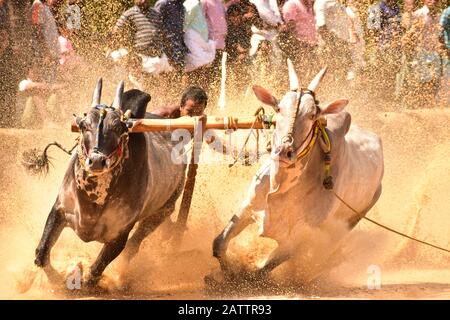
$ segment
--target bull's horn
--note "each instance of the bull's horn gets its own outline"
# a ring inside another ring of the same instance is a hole
[[[327,67],[322,68],[319,72],[314,78],[308,86],[308,90],[315,92],[317,89],[319,85],[327,70]]]
[[[92,107],[96,107],[95,106],[100,104],[101,99],[102,87],[102,78],[99,78],[97,82],[96,86],[94,90],[92,101]]]
[[[124,91],[124,81],[122,80],[119,84],[117,88],[115,97],[113,101],[112,106],[113,108],[118,109],[121,107],[122,103],[122,99]]]
[[[291,91],[295,91],[299,89],[299,83],[298,78],[293,65],[292,61],[288,58],[287,61],[289,76],[290,89]]]
[[[131,116],[131,111],[129,108],[128,111],[127,109],[125,113],[124,113],[122,118],[124,122],[125,121],[128,120]]]

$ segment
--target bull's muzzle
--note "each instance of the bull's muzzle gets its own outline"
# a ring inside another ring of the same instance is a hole
[[[87,156],[86,163],[86,167],[87,171],[96,172],[101,172],[106,169],[108,165],[108,161],[107,157],[100,153],[94,152],[92,152],[88,158]]]

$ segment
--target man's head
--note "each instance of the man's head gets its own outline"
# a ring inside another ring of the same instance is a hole
[[[134,3],[136,5],[141,8],[145,8],[144,9],[149,7],[149,1],[147,0],[135,0]]]
[[[180,108],[180,112],[181,116],[198,116],[202,115],[207,105],[208,98],[206,93],[201,87],[191,86],[186,89],[183,94],[181,99]]]
[[[390,5],[388,6],[393,6],[397,4],[397,1],[395,0],[385,0],[386,4]]]
[[[424,2],[424,6],[425,4],[429,9],[433,11],[435,9],[437,9],[437,7],[439,0],[425,0]]]
[[[59,5],[60,1],[61,0],[47,0],[46,2],[48,6],[53,7],[55,7]]]
[[[228,22],[234,25],[238,25],[240,24],[242,20],[242,16],[244,15],[245,11],[242,6],[241,4],[233,4],[228,8],[227,13]]]

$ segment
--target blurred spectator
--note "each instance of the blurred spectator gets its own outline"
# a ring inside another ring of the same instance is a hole
[[[379,49],[389,49],[396,43],[398,43],[398,39],[401,33],[401,19],[400,8],[396,0],[388,0],[384,1],[380,1],[369,7],[368,12],[367,28],[373,32],[377,40]]]
[[[444,107],[450,107],[450,52],[450,6],[443,11],[440,19],[441,29],[441,35],[440,39],[444,46],[443,74],[440,87],[440,91],[438,97],[440,105]]]
[[[30,47],[31,27],[29,21],[29,12],[30,4],[26,1],[0,0],[0,86],[2,90],[0,97],[0,107],[2,112],[0,114],[0,127],[10,127],[16,125],[19,112],[15,107],[21,104],[17,104],[17,88],[20,81],[26,74],[29,67],[32,52]]]
[[[440,83],[442,72],[442,62],[440,54],[442,51],[442,43],[439,41],[441,28],[439,22],[440,16],[438,12],[438,1],[434,0],[425,0],[425,5],[413,13],[412,20],[412,26],[406,33],[402,40],[403,48],[406,58],[399,77],[399,87],[398,94],[403,106],[411,108],[424,107],[432,107],[435,103],[435,99]]]
[[[10,15],[10,10],[5,0],[0,0],[0,79],[0,85],[2,89],[2,93],[0,95],[0,106],[1,110],[0,117],[0,127],[8,127],[12,125],[13,116],[15,112],[14,108],[15,104],[15,93],[17,90],[12,80],[13,78],[13,58],[12,39],[9,37],[12,30]]]
[[[170,66],[167,57],[163,52],[162,36],[160,28],[161,22],[160,16],[158,12],[150,7],[148,0],[134,0],[134,6],[124,12],[117,21],[112,31],[113,38],[112,45],[116,50],[111,53],[113,59],[122,63],[130,73],[130,78],[138,82],[139,87],[145,86],[142,89],[150,90],[159,85],[153,76],[170,70]]]
[[[297,70],[301,70],[305,78],[311,78],[312,74],[317,71],[317,64],[312,62],[317,60],[317,45],[316,24],[313,5],[314,5],[314,0],[287,0],[282,8],[283,18],[286,24],[282,29],[282,41],[285,54],[292,60]]]
[[[189,51],[186,57],[186,68],[190,85],[197,85],[203,87],[207,86],[207,66],[211,64],[215,58],[216,52],[216,42],[213,40],[209,40],[208,26],[201,4],[199,0],[185,0],[184,5],[186,11],[184,31],[185,29],[185,37],[184,39]]]
[[[413,12],[415,11],[415,0],[405,0],[404,2],[403,11],[401,19],[401,24],[403,28],[403,29],[407,30],[411,27],[412,19]]]
[[[280,41],[280,35],[279,28],[284,23],[276,0],[249,0],[256,8],[260,19],[256,22],[258,26],[252,24],[251,48],[249,53],[252,62],[251,71],[252,83],[257,83],[274,92],[281,88],[284,81],[286,60],[282,51]]]
[[[446,51],[447,58],[450,58],[450,6],[443,11],[443,12],[440,19],[440,23],[442,28],[441,35],[441,42],[444,44]]]
[[[76,32],[81,29],[81,10],[77,3],[79,1],[77,0],[69,0],[66,7],[64,7],[64,10],[63,15],[64,13],[65,28],[68,32],[70,34]]]
[[[184,30],[185,10],[182,0],[158,0],[155,5],[155,10],[160,13],[161,21],[161,28],[163,47],[171,65],[180,72],[183,72],[185,67],[185,58],[187,53],[189,52],[184,42]]]
[[[276,27],[284,22],[283,21],[280,11],[278,7],[277,0],[250,0],[250,2],[256,6],[258,13],[260,17],[267,26]]]
[[[215,41],[216,51],[215,58],[209,69],[208,76],[208,80],[210,84],[210,88],[211,92],[217,92],[219,86],[222,55],[225,49],[225,39],[227,34],[227,30],[226,9],[223,0],[200,0],[208,26],[208,35],[209,39]],[[210,96],[214,96],[214,94],[210,94]]]
[[[227,13],[227,25],[228,31],[226,39],[226,51],[228,54],[228,59],[229,79],[233,83],[236,90],[235,94],[244,94],[247,85],[248,85],[250,77],[248,68],[250,63],[249,58],[251,31],[251,27],[245,19],[246,8],[240,3],[229,6]]]
[[[167,83],[168,94],[172,96],[177,96],[181,93],[180,89],[187,80],[184,73],[186,64],[186,56],[189,51],[184,41],[184,32],[185,10],[183,4],[183,0],[158,0],[154,7],[157,12],[159,12],[161,20],[161,30],[163,50],[167,56],[171,67],[175,69],[173,72],[166,74],[164,79]]]
[[[152,8],[151,9],[147,0],[134,0],[134,6],[127,10],[121,15],[113,29],[113,33],[116,39],[120,40],[123,46],[127,36],[131,36],[133,44],[132,53],[153,57],[162,55],[162,50],[160,32],[158,27],[160,24],[160,18],[158,13]],[[129,35],[125,33],[129,31]]]
[[[346,12],[350,19],[351,24],[350,33],[350,49],[353,63],[351,68],[348,74],[348,80],[354,80],[357,76],[361,75],[365,66],[364,54],[365,52],[365,45],[364,32],[361,21],[357,14],[357,9],[354,5],[356,1],[350,0],[347,3]]]
[[[383,96],[392,101],[394,97],[393,95],[396,81],[396,77],[401,65],[401,58],[402,54],[400,41],[402,33],[400,8],[396,0],[386,0],[378,3],[370,8],[376,12],[375,17],[369,20],[368,28],[373,31],[373,35],[377,38],[377,45],[371,63],[373,67],[377,72],[372,73],[376,86],[378,90],[377,94]]]
[[[19,85],[19,91],[28,97],[27,105],[22,116],[22,125],[25,127],[40,128],[48,125],[52,126],[55,122],[60,121],[63,115],[61,111],[57,106],[55,93],[60,89],[64,88],[64,84],[54,82],[49,84],[43,77],[40,64],[34,63],[29,70],[27,78],[21,81]]]
[[[55,81],[59,57],[60,57],[60,53],[58,39],[59,35],[55,19],[51,11],[50,7],[56,3],[56,0],[47,0],[45,4],[39,0],[35,0],[32,5],[31,11],[32,33],[33,62],[35,70],[45,82],[52,83]]]
[[[226,9],[222,0],[201,0],[202,7],[203,9],[208,26],[209,35],[209,39],[216,41],[216,48],[223,51],[225,48],[225,38],[227,34]]]
[[[338,0],[316,0],[314,3],[314,9],[316,20],[316,27],[321,40],[320,47],[321,65],[328,65],[330,73],[334,76],[334,81],[337,83],[347,79],[347,74],[351,67],[352,62],[349,44],[350,40],[350,32],[351,24],[345,8]],[[340,85],[346,85],[342,83]]]

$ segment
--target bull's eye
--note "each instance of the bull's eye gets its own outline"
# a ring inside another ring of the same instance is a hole
[[[308,120],[314,120],[315,116],[316,115],[312,114],[311,115],[310,114],[308,118],[310,119]]]

